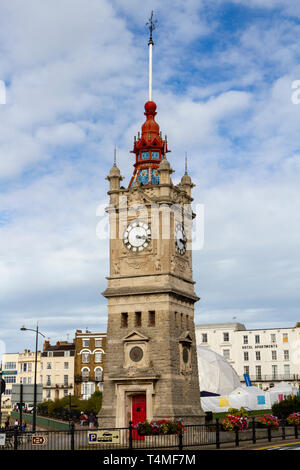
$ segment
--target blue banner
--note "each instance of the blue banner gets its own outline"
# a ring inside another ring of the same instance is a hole
[[[250,378],[248,374],[244,374],[244,377],[246,386],[251,387],[252,385]]]

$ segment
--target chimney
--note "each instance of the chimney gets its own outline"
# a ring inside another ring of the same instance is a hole
[[[50,346],[50,341],[44,341],[43,350],[44,351],[46,351]]]

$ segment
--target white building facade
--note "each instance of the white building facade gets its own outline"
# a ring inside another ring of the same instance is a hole
[[[241,381],[244,382],[244,374],[249,375],[252,385],[256,385],[265,390],[266,390],[282,381],[286,382],[299,388],[300,384],[300,322],[293,327],[289,328],[263,329],[255,329],[247,330],[243,324],[238,323],[209,324],[196,326],[196,337],[197,345],[205,346],[222,355],[233,367],[236,371]]]
[[[35,356],[36,356],[35,352],[31,352],[30,350],[25,349],[23,353],[18,353],[18,365],[19,369],[18,374],[18,383],[26,385],[27,384],[34,384],[35,368]],[[37,384],[40,384],[39,378],[40,366],[40,362],[41,352],[37,350]]]
[[[50,345],[49,341],[45,341],[44,350],[37,352],[37,365],[36,384],[43,384],[43,400],[53,400],[62,398],[70,394],[74,395],[74,361],[75,347],[73,343],[61,342],[57,342],[56,345]],[[2,355],[2,377],[6,383],[6,388],[1,401],[3,410],[11,410],[15,404],[11,404],[12,384],[34,384],[35,368],[35,352],[25,349],[23,353],[6,353]]]
[[[74,395],[74,361],[75,347],[73,343],[63,342],[57,342],[56,345],[51,345],[49,341],[45,341],[43,351],[41,355],[40,380],[39,381],[43,386],[43,400],[54,400],[64,398],[70,394]]]
[[[1,402],[3,411],[6,409],[11,410],[11,401],[12,385],[20,382],[19,381],[18,370],[19,370],[18,363],[19,353],[6,353],[2,355],[2,378],[5,380],[6,386],[4,394],[1,395]]]

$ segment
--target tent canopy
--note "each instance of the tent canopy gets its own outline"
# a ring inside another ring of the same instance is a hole
[[[206,347],[200,346],[197,347],[198,365],[198,369],[200,385],[200,390],[204,390],[219,395],[225,395],[231,392],[236,388],[241,385],[237,373],[225,358]]]

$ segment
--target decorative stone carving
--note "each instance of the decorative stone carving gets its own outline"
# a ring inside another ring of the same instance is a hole
[[[142,268],[146,265],[147,261],[141,262],[143,261],[137,260],[132,260],[126,259],[125,262],[128,266],[136,270],[140,270]]]
[[[120,263],[118,262],[114,262],[113,264],[114,274],[117,275],[120,273]]]
[[[155,262],[155,270],[157,271],[161,271],[161,266],[160,259],[156,259]]]
[[[170,268],[171,272],[174,272],[175,271],[176,265],[175,256],[172,256],[170,262]]]

